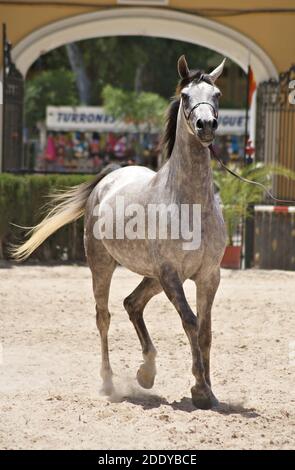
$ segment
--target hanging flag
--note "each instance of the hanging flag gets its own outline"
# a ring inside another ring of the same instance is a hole
[[[257,88],[256,83],[254,76],[253,71],[250,65],[249,64],[248,71],[248,105],[250,108],[251,104],[253,95],[256,89]]]

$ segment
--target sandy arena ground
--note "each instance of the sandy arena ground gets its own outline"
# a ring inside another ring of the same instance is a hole
[[[223,271],[221,284],[213,310],[212,378],[214,391],[220,402],[218,409],[206,411],[193,409],[190,398],[190,387],[193,382],[189,346],[177,314],[163,294],[154,298],[146,309],[146,320],[158,351],[158,373],[154,388],[151,392],[140,389],[135,379],[137,368],[141,361],[141,350],[134,329],[122,307],[123,298],[138,284],[139,277],[119,267],[113,279],[110,307],[113,316],[110,334],[111,359],[114,371],[117,394],[110,399],[100,396],[99,360],[100,356],[98,334],[96,329],[90,275],[87,267],[69,266],[44,267],[40,266],[19,266],[0,269],[0,338],[3,348],[3,357],[0,369],[0,449],[7,449],[285,449],[294,448],[294,437],[295,301],[295,273],[274,271]],[[185,284],[190,304],[194,305],[195,290],[192,282]]]

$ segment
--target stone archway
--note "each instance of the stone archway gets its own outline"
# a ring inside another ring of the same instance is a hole
[[[136,35],[162,37],[189,42],[210,48],[232,59],[246,71],[249,61],[253,69],[257,83],[272,78],[276,78],[278,74],[275,66],[267,54],[253,41],[244,35],[232,29],[214,21],[198,16],[166,9],[144,8],[118,8],[79,15],[55,22],[41,28],[28,35],[14,47],[12,55],[18,69],[25,75],[30,66],[41,54],[73,41],[77,41],[94,37],[100,37],[124,35]]]

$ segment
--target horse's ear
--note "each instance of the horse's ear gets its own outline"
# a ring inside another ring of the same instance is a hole
[[[220,65],[215,68],[209,75],[214,83],[219,77],[222,73],[224,68],[224,66],[226,59],[224,58]]]
[[[178,60],[178,64],[177,64],[179,76],[183,79],[183,78],[187,78],[189,74],[189,69],[184,55],[181,55]]]

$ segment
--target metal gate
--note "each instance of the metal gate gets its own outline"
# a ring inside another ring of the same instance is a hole
[[[11,44],[7,41],[5,27],[3,33],[3,55],[4,59],[3,74],[3,137],[2,159],[3,157],[2,171],[16,171],[21,169],[23,156],[23,111],[24,89],[24,81],[22,76],[15,66],[11,59]]]
[[[255,247],[254,266],[263,269],[272,269],[295,270],[295,206],[281,206],[261,205],[255,207]]]
[[[295,64],[287,72],[281,73],[278,80],[272,79],[259,85],[257,95],[256,145],[256,159],[265,163],[265,164],[280,165],[295,171],[295,106],[290,97],[291,90],[290,85],[295,78]],[[295,200],[295,182],[279,176],[273,177],[272,192],[280,198]]]

